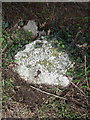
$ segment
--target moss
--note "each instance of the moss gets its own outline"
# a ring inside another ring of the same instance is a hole
[[[40,61],[36,63],[39,64],[44,65],[49,72],[51,72],[53,67],[54,67],[55,64],[49,61],[46,60],[42,60],[44,61]]]
[[[59,53],[57,51],[53,51],[52,56],[58,56]]]
[[[45,65],[54,66],[54,64],[53,63],[46,60],[41,61],[37,62],[42,65],[44,65],[47,66]]]

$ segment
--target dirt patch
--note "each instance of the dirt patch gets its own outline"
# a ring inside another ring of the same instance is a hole
[[[34,89],[30,87],[30,85],[20,78],[18,74],[13,72],[11,72],[13,71],[9,69],[7,70],[2,71],[4,72],[4,77],[8,79],[6,80],[11,79],[15,78],[14,79],[14,82],[13,83],[14,87],[12,91],[12,89],[8,89],[10,90],[6,92],[9,92],[10,98],[11,96],[13,100],[18,102],[21,103],[28,105],[28,108],[33,112],[35,112],[36,111],[38,107],[42,106],[43,103],[47,100],[48,96],[44,94],[39,92],[40,91],[37,91]]]
[[[13,79],[14,82],[11,84],[13,84],[13,88],[11,85],[10,88],[6,86],[8,88],[5,88],[8,94],[9,94],[9,98],[8,101],[3,102],[3,117],[9,118],[13,117],[18,118],[26,118],[31,117],[29,118],[43,116],[49,117],[47,116],[52,117],[55,113],[57,118],[60,117],[58,113],[57,112],[57,108],[59,109],[58,110],[62,109],[62,108],[58,106],[59,107],[55,108],[53,111],[52,106],[53,105],[55,101],[56,103],[54,104],[57,104],[56,100],[57,101],[61,104],[67,103],[67,104],[71,105],[71,108],[74,113],[75,110],[75,112],[79,110],[82,114],[86,114],[86,109],[88,115],[88,107],[87,109],[88,103],[86,102],[88,102],[86,98],[78,89],[71,85],[69,88],[63,89],[60,90],[59,88],[57,87],[59,89],[59,96],[63,98],[66,98],[66,100],[57,98],[52,96],[53,95],[48,95],[41,92],[30,87],[30,86],[34,86],[30,84],[29,84],[22,79],[20,77],[17,73],[13,72],[12,69],[4,69],[2,73],[4,80],[6,77],[6,81]],[[53,91],[54,88],[57,88],[55,87],[51,86],[46,86],[44,85],[40,88],[40,86],[36,85],[35,84],[34,87],[39,88],[43,90],[48,92],[54,94],[58,94],[58,93],[56,93],[56,90]],[[44,108],[43,110],[43,106],[48,105],[50,104],[51,105],[50,107],[45,110]],[[53,99],[51,98],[55,99],[51,102],[51,104],[49,99]],[[38,111],[40,110],[43,111],[42,114]],[[60,92],[61,90],[61,93]],[[80,94],[82,95],[79,95]],[[73,95],[75,96],[72,96]]]

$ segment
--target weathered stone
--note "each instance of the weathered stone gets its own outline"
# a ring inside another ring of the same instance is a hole
[[[15,56],[16,63],[18,64],[16,68],[15,69],[19,74],[22,78],[24,78],[27,82],[35,84],[37,84],[59,85],[63,87],[67,87],[72,79],[70,76],[69,78],[65,76],[67,71],[67,68],[73,67],[73,65],[69,59],[68,54],[64,52],[58,52],[56,48],[51,45],[54,43],[54,40],[50,42],[44,39],[45,40],[37,40],[31,43],[26,45],[26,47],[23,51],[19,51]]]
[[[26,24],[23,28],[25,31],[32,32],[33,37],[34,36],[37,36],[38,32],[38,28],[36,22],[32,20],[29,20],[27,24],[27,26]]]

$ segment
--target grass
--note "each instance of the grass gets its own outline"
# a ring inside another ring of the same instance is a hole
[[[65,101],[61,101],[52,97],[52,98],[49,99],[47,104],[43,105],[42,108],[38,111],[41,119],[43,116],[46,117],[48,116],[54,118],[52,117],[59,118],[73,118],[77,119],[78,118],[83,118],[81,117],[82,115],[81,114],[77,112],[78,113],[72,113],[71,106],[70,104],[66,104],[66,102]],[[52,114],[49,114],[50,113]]]

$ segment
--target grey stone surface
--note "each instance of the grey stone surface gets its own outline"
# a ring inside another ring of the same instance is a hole
[[[16,63],[18,64],[15,69],[15,71],[17,71],[21,77],[22,78],[23,78],[29,83],[38,84],[55,85],[59,85],[63,87],[65,87],[69,85],[72,80],[72,79],[70,76],[69,78],[65,76],[68,68],[68,69],[73,67],[73,65],[69,59],[68,54],[64,52],[58,52],[56,48],[52,47],[52,43],[55,41],[53,40],[49,42],[45,39],[43,40],[37,40],[31,43],[26,45],[26,47],[23,51],[19,51],[15,56]]]
[[[38,32],[38,28],[36,22],[32,20],[29,20],[27,24],[27,26],[26,24],[23,28],[25,31],[32,32],[33,37],[34,36],[37,36]]]

